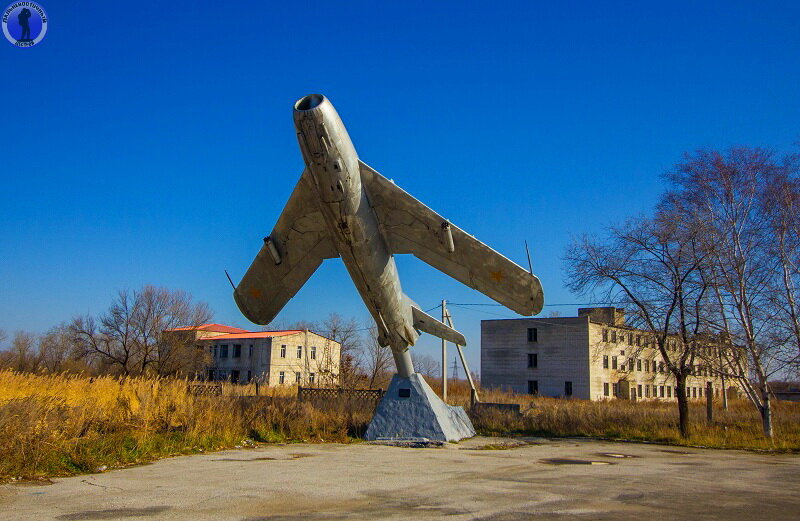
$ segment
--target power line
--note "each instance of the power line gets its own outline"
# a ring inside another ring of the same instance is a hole
[[[568,303],[546,304],[542,307],[576,306],[587,306],[608,305],[606,306],[625,304],[630,304],[630,301],[624,301],[622,302],[599,302],[577,303]],[[453,303],[453,305],[466,306],[494,306],[505,307],[503,304],[495,303]]]

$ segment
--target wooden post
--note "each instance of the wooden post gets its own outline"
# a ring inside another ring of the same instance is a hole
[[[707,421],[712,424],[713,421],[713,385],[711,381],[708,381],[706,388],[706,403]]]
[[[441,341],[442,355],[441,373],[442,379],[442,400],[446,402],[447,400],[447,367],[446,342],[443,338]],[[446,300],[443,299],[441,304],[442,310],[442,323],[446,323]]]

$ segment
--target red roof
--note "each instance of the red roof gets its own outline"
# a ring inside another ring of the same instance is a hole
[[[249,331],[244,329],[218,324],[215,324],[205,324],[195,327],[181,327],[172,329],[168,331],[202,331],[226,333],[249,333]]]
[[[264,338],[290,335],[303,332],[303,330],[287,330],[265,331],[251,331],[219,324],[204,324],[197,327],[185,327],[175,328],[167,331],[204,331],[222,333],[223,334],[198,338],[198,340],[215,340],[241,339]]]
[[[279,331],[248,332],[241,333],[227,334],[211,337],[207,337],[200,340],[213,340],[215,341],[220,340],[237,339],[260,338],[264,338],[289,335],[302,332],[302,330],[283,330]]]

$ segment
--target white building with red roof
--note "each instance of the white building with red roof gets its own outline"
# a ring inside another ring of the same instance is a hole
[[[263,385],[276,385],[330,386],[338,383],[341,345],[335,341],[308,330],[251,331],[219,324],[204,324],[197,327],[177,328],[169,331],[193,333],[198,347],[206,351],[209,365],[201,377],[206,380],[245,383],[256,381]]]

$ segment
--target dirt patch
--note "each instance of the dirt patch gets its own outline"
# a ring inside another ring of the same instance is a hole
[[[612,458],[618,459],[631,458],[638,458],[639,456],[632,455],[619,453],[612,453],[608,452],[610,453],[595,453],[594,455],[596,456]]]
[[[83,511],[70,514],[57,515],[57,519],[69,521],[72,520],[97,520],[114,519],[134,517],[148,517],[171,509],[167,506],[153,506],[142,508],[126,508],[99,510]]]
[[[307,453],[290,453],[289,455],[291,459],[299,459],[304,458],[311,457],[315,456],[315,454]]]
[[[610,465],[615,463],[610,462],[606,461],[586,460],[581,459],[561,458],[548,458],[539,460],[540,463],[548,464],[553,465]]]

